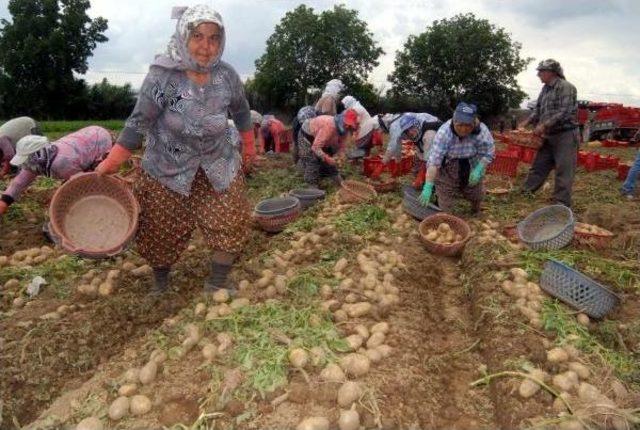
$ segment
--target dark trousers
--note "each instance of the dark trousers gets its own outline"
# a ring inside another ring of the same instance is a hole
[[[535,158],[523,187],[525,191],[535,192],[543,185],[552,169],[555,169],[555,180],[553,198],[557,203],[571,207],[572,188],[577,164],[578,139],[577,130],[569,130],[545,138]]]

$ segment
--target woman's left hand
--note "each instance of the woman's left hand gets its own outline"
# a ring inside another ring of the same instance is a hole
[[[1,200],[0,201],[0,216],[1,216],[7,211],[8,207],[7,203]]]

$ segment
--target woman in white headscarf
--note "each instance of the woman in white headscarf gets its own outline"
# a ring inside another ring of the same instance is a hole
[[[249,107],[240,78],[232,66],[220,60],[225,46],[225,28],[221,16],[207,5],[198,5],[187,8],[175,8],[173,17],[179,20],[165,54],[156,57],[144,81],[135,107],[109,156],[96,170],[102,174],[115,172],[132,151],[141,148],[145,136],[147,141],[142,163],[143,172],[136,186],[136,193],[141,206],[141,214],[137,240],[138,250],[154,269],[154,292],[160,293],[167,290],[170,270],[186,247],[195,228],[199,228],[212,252],[211,274],[204,282],[205,293],[227,287],[227,277],[237,254],[243,249],[251,229],[250,206],[245,194],[245,185],[241,168],[250,164],[255,156],[255,143]],[[229,126],[227,120],[229,113],[236,127]]]
[[[342,98],[342,103],[346,109],[353,109],[357,112],[360,126],[356,138],[355,146],[359,149],[364,150],[366,155],[368,156],[373,145],[382,146],[382,137],[381,133],[378,129],[378,122],[377,118],[372,118],[368,112],[357,99],[349,95]]]
[[[315,109],[318,115],[330,115],[335,116],[337,113],[337,105],[339,93],[345,88],[340,79],[332,79],[327,83],[322,95],[315,105]]]

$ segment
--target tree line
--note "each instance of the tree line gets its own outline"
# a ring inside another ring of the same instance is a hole
[[[255,61],[256,73],[244,84],[251,107],[262,112],[277,111],[292,114],[302,106],[313,103],[329,79],[338,78],[345,84],[347,93],[359,99],[364,106],[374,112],[427,111],[446,118],[460,99],[476,103],[484,116],[499,115],[520,104],[525,95],[515,79],[531,60],[520,55],[521,47],[505,30],[469,13],[431,22],[419,35],[411,35],[396,54],[394,69],[388,77],[390,88],[375,87],[367,80],[384,52],[357,11],[340,5],[321,12],[302,4],[285,14],[268,39],[264,54]],[[13,20],[0,20],[0,118],[27,114],[42,119],[93,119],[126,118],[135,104],[135,95],[130,85],[116,86],[106,80],[90,86],[78,76],[87,73],[87,61],[98,43],[106,43],[107,20],[100,17],[92,19],[86,13],[90,6],[90,0],[9,0],[9,11]]]

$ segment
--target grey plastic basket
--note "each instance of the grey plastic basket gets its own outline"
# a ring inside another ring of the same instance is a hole
[[[563,248],[570,243],[574,235],[575,219],[573,213],[570,208],[562,205],[553,205],[539,209],[535,211],[517,225],[517,230],[520,240],[533,250],[554,250]]]
[[[403,194],[403,210],[418,220],[422,220],[427,217],[441,212],[441,209],[435,205],[430,203],[428,206],[422,206],[418,200],[420,192],[410,185],[406,185],[402,188]]]
[[[570,267],[556,260],[548,260],[545,264],[544,269],[541,275],[540,285],[543,290],[574,308],[594,318],[602,318],[614,308],[619,302],[620,298],[609,289]]]
[[[285,196],[283,197],[279,197],[267,199],[260,202],[255,206],[255,213],[259,215],[268,216],[273,216],[282,215],[295,210],[300,204],[300,202],[296,196]]]
[[[324,190],[310,188],[304,189],[294,189],[289,192],[289,194],[299,199],[302,208],[306,209],[325,197],[326,193]]]

